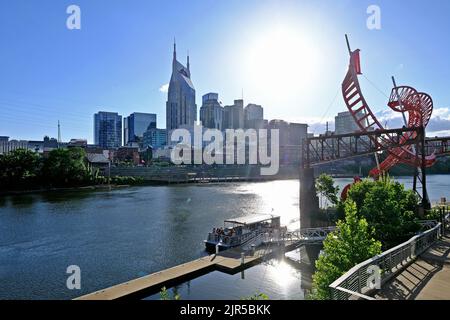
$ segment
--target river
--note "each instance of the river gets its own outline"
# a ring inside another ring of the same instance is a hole
[[[94,191],[85,190],[29,194],[0,197],[0,299],[69,299],[194,259],[204,255],[203,239],[213,226],[220,226],[225,219],[264,213],[273,213],[281,216],[281,222],[291,228],[298,227],[299,214],[298,181],[292,180],[265,182],[131,187],[121,189]],[[235,275],[214,272],[176,287],[183,299],[236,299],[261,291],[276,299],[304,299],[305,290],[310,289],[312,263],[297,264],[290,259],[274,259]],[[435,175],[428,177],[428,187],[431,200],[436,201],[442,196],[449,196],[450,176]],[[69,265],[78,265],[81,270],[81,290],[69,290],[66,286],[67,277],[66,270]],[[397,178],[406,185],[411,186],[411,178]],[[352,179],[336,179],[337,183],[342,186]],[[157,295],[148,298],[156,299]]]

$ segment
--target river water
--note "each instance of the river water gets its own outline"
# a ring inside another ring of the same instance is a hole
[[[298,180],[286,180],[267,182],[132,187],[108,191],[76,191],[43,193],[0,197],[0,299],[69,299],[192,260],[204,255],[203,239],[213,226],[221,226],[224,219],[267,213],[280,214],[282,223],[292,228],[298,227],[299,217]],[[271,299],[303,299],[305,293],[310,287],[313,262],[304,261],[300,264],[294,261],[301,255],[294,251],[293,258],[274,259],[246,270],[243,274],[229,275],[216,271],[175,287],[183,299],[238,299],[259,291],[268,294]],[[450,176],[437,175],[428,177],[429,197],[436,202],[441,196],[450,197]],[[81,290],[69,290],[66,285],[67,275],[66,270],[69,265],[78,265],[81,270]],[[336,179],[337,184],[343,186],[352,179]],[[411,185],[411,179],[399,178],[407,186]],[[149,299],[159,298],[155,295]]]

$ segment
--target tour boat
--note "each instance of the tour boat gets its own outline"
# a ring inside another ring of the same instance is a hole
[[[284,228],[280,226],[280,217],[273,215],[258,215],[244,218],[240,218],[224,221],[224,226],[219,228],[214,228],[208,235],[207,240],[204,240],[206,250],[215,252],[218,248],[220,251],[235,247],[254,244],[256,245],[257,240],[262,236],[260,235],[278,233]]]

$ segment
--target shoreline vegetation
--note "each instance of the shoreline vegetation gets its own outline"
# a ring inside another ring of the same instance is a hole
[[[29,150],[19,149],[5,155],[0,155],[0,195],[10,195],[73,190],[93,190],[134,186],[168,185],[170,181],[145,180],[145,178],[134,174],[127,175],[128,171],[120,172],[121,174],[108,177],[100,174],[100,169],[92,166],[87,162],[85,150],[81,148],[71,148],[67,149],[57,149],[50,152],[45,156],[41,156]],[[269,180],[276,180],[299,179],[289,167],[283,174],[277,176]],[[346,172],[337,174],[336,177],[348,178],[356,176],[357,167],[348,167]],[[441,164],[441,170],[434,174],[450,173],[450,162]],[[175,183],[204,183],[209,181],[186,181],[180,180]],[[330,202],[337,206],[337,198],[333,197]],[[333,181],[325,180],[329,188]],[[362,176],[370,166],[362,170]],[[399,171],[400,175],[407,174],[408,172]],[[321,190],[319,185],[318,191],[322,194],[325,190]],[[213,180],[212,183],[218,183],[222,182]],[[260,179],[248,180],[258,182]],[[136,167],[142,169],[146,168]]]
[[[69,149],[57,149],[50,152],[44,158],[31,151],[23,149],[18,149],[6,155],[0,155],[0,194],[16,194],[55,191],[109,188],[113,188],[136,185],[142,185],[145,181],[139,177],[129,177],[121,176],[107,177],[100,175],[100,169],[90,166],[86,159],[86,154],[83,148],[71,148]]]
[[[329,285],[357,264],[362,262],[407,240],[421,230],[420,220],[439,219],[437,210],[432,209],[421,215],[419,208],[419,197],[411,190],[406,190],[402,184],[387,176],[383,176],[378,180],[365,179],[352,185],[348,191],[345,199],[337,197],[339,189],[334,186],[333,178],[323,173],[316,181],[316,187],[321,197],[325,198],[330,205],[333,219],[337,226],[336,230],[328,235],[323,243],[323,252],[315,262],[316,270],[313,276],[312,292],[307,298],[313,300],[327,300],[332,299]]]

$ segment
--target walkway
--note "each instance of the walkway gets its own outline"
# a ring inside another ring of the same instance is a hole
[[[450,300],[450,234],[448,234],[440,240],[436,241],[434,245],[424,253],[413,263],[393,279],[385,284],[382,289],[375,296],[376,299],[402,300]]]

